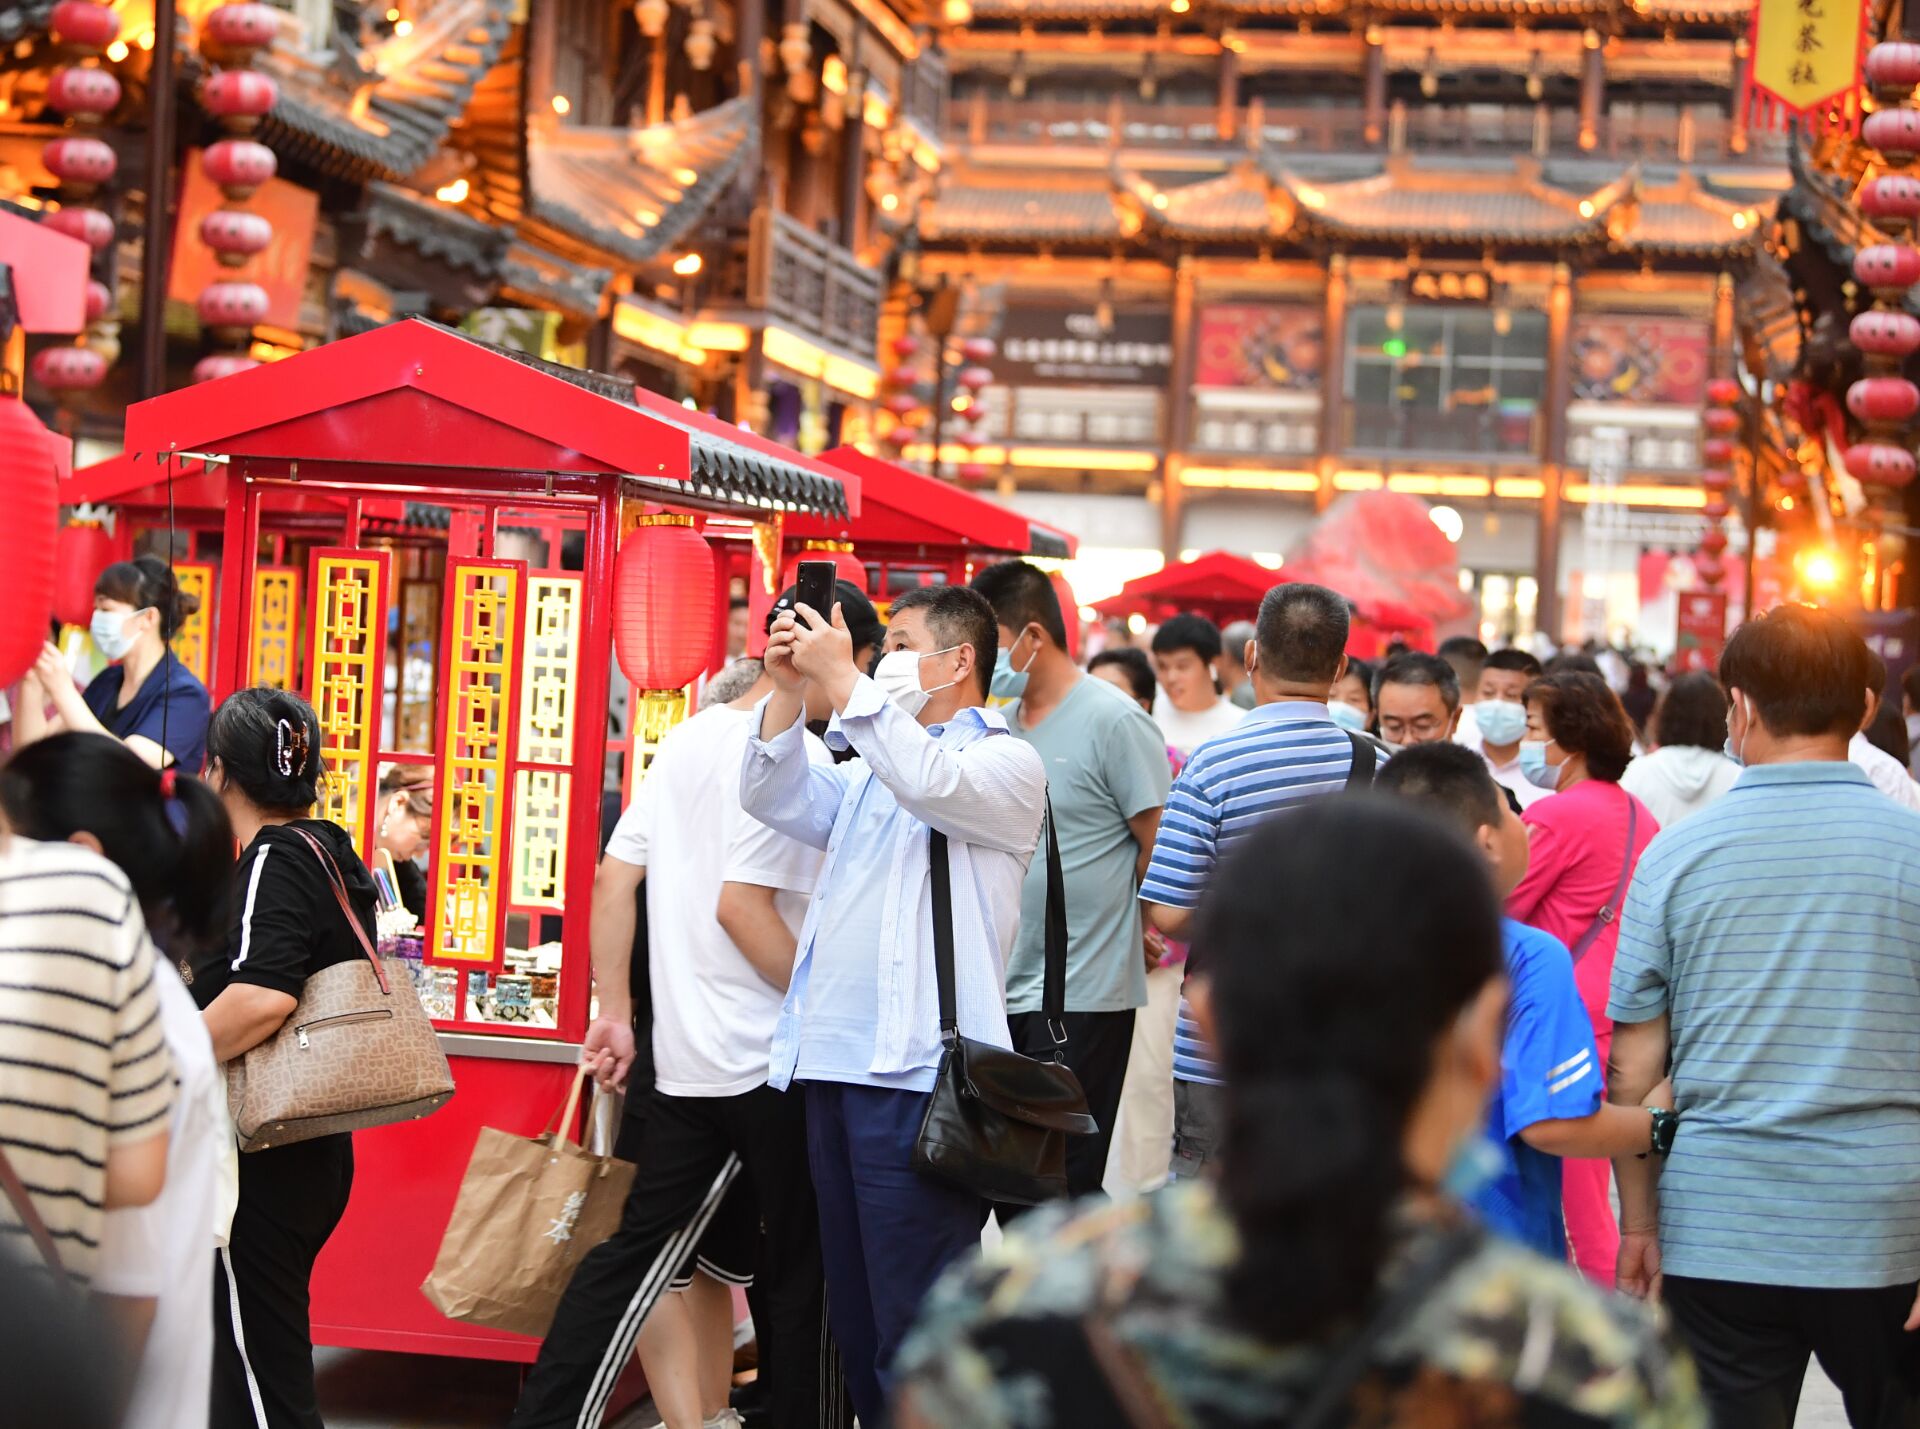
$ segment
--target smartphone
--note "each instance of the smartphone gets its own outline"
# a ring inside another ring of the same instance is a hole
[[[796,601],[811,608],[824,619],[830,619],[834,597],[837,569],[834,562],[804,560],[799,563],[796,584]]]

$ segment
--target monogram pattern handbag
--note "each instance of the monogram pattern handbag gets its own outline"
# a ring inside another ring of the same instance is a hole
[[[449,1065],[411,979],[403,970],[390,971],[377,955],[351,905],[336,864],[322,845],[303,830],[295,830],[322,863],[342,914],[365,956],[319,970],[306,980],[293,1011],[273,1035],[227,1064],[228,1101],[242,1152],[424,1117],[446,1102],[455,1090]]]
[[[945,834],[929,830],[936,973],[943,1052],[935,1086],[917,1138],[912,1162],[916,1169],[995,1201],[1029,1205],[1066,1196],[1065,1137],[1097,1131],[1080,1082],[1062,1058],[1067,926],[1063,877],[1050,799],[1045,814],[1047,873],[1042,1013],[1055,1045],[1050,1055],[1034,1059],[959,1035],[956,1008],[950,854]]]

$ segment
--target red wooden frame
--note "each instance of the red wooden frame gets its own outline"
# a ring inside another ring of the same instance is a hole
[[[360,791],[360,809],[353,830],[355,848],[370,854],[373,839],[372,816],[380,757],[385,696],[384,676],[387,651],[387,617],[392,598],[391,553],[383,548],[337,547],[316,547],[309,552],[304,603],[304,626],[308,635],[305,652],[310,662],[322,653],[317,611],[321,587],[316,575],[322,559],[374,560],[377,571],[374,594],[375,607],[372,628],[375,637],[367,717],[371,733],[370,763]],[[248,630],[239,652],[244,662],[251,647],[251,589],[258,558],[246,561],[246,600]],[[304,697],[313,704],[318,698],[311,670],[304,662],[301,671]]]

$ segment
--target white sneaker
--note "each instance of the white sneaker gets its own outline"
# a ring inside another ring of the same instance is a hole
[[[720,1411],[703,1423],[703,1429],[744,1429],[744,1422],[735,1409],[729,1407]]]

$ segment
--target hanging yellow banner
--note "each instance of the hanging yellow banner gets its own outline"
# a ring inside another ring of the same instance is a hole
[[[1758,0],[1754,12],[1747,100],[1753,125],[1778,128],[1791,116],[1804,116],[1819,127],[1852,127],[1858,116],[1857,100],[1866,33],[1866,7],[1858,0]]]

